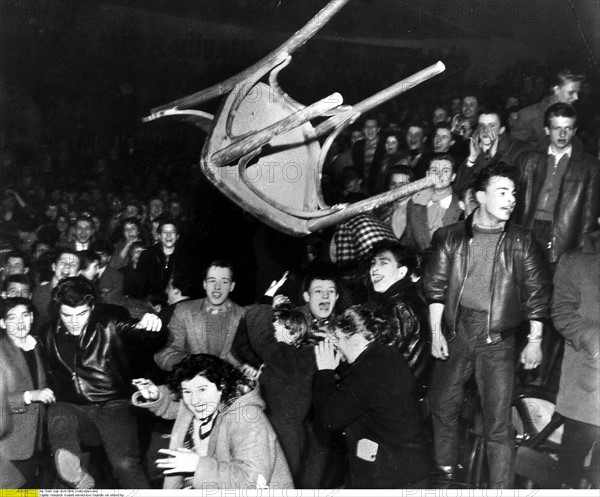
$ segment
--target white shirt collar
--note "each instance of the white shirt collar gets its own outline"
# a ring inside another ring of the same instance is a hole
[[[566,154],[570,160],[570,158],[572,153],[572,144],[559,154],[555,154],[552,149],[552,148],[551,144],[548,149],[548,155],[553,155],[555,156],[556,164],[558,164],[558,163],[562,157]]]

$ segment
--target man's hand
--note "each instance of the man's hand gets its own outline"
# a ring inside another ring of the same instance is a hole
[[[467,166],[471,167],[477,158],[482,152],[482,146],[480,140],[480,133],[478,129],[473,133],[470,139],[469,144],[469,154],[467,162]]]
[[[432,335],[431,352],[434,357],[438,359],[445,360],[449,357],[448,346],[447,341],[441,332],[437,333],[433,333]]]
[[[35,390],[30,391],[30,397],[32,402],[40,402],[46,404],[57,402],[55,396],[52,390],[48,388],[43,389]]]
[[[274,296],[277,291],[285,282],[286,281],[290,271],[286,271],[283,275],[280,280],[273,280],[271,284],[265,293],[265,296],[272,297]]]
[[[282,306],[291,306],[291,304],[290,300],[287,296],[283,295],[279,294],[281,295],[275,295],[273,298],[272,306],[275,310],[276,309]]]
[[[133,380],[132,379],[132,383],[138,390],[146,401],[155,401],[159,399],[160,393],[158,388],[151,380],[144,378],[138,378]]]
[[[340,354],[336,353],[335,345],[331,342],[323,341],[318,344],[315,348],[315,353],[317,368],[320,370],[335,370],[339,364],[341,358]]]
[[[542,355],[541,340],[539,341],[530,341],[521,353],[520,360],[526,370],[533,369],[537,368],[541,363],[542,359]]]
[[[143,316],[136,326],[137,329],[143,329],[148,331],[157,332],[162,329],[162,322],[160,318],[156,315],[151,313],[147,313],[143,315]]]

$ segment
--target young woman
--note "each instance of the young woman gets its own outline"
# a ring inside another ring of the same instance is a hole
[[[304,424],[311,406],[312,390],[312,380],[316,367],[314,356],[314,347],[310,345],[307,338],[308,324],[303,312],[295,310],[284,310],[273,312],[272,306],[259,305],[246,308],[245,319],[251,346],[263,362],[258,379],[261,389],[261,393],[267,405],[267,414],[275,430],[284,452],[294,479],[298,483],[301,459],[306,440],[306,432]]]
[[[427,488],[427,477],[429,470],[429,462],[426,452],[425,436],[423,423],[414,392],[414,380],[406,362],[397,348],[388,344],[393,337],[386,321],[378,316],[374,310],[362,305],[354,305],[333,320],[330,326],[333,334],[332,338],[321,343],[315,347],[317,370],[315,377],[313,399],[318,415],[328,429],[345,431],[349,455],[349,471],[346,477],[346,488]],[[337,384],[334,371],[342,359],[350,363]]]
[[[9,415],[12,419],[12,431],[0,440],[0,478],[3,488],[38,488],[37,475],[38,456],[41,448],[42,426],[44,411],[43,405],[55,402],[54,393],[47,387],[45,368],[37,341],[30,334],[33,321],[33,306],[30,300],[18,297],[3,300],[0,324],[0,355],[3,359],[0,367],[7,372],[5,388]]]
[[[160,449],[166,456],[157,460],[157,465],[165,471],[164,488],[217,488],[221,489],[252,488],[294,488],[286,460],[273,429],[263,411],[265,405],[252,381],[246,378],[241,371],[218,357],[205,354],[196,354],[188,357],[175,366],[168,379],[168,389],[164,386],[157,387],[149,380],[143,379],[133,380],[138,390],[131,399],[134,405],[147,408],[164,419],[175,419],[170,441],[169,449]]]

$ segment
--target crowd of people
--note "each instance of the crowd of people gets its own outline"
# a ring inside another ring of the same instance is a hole
[[[429,177],[432,186],[302,240],[289,241],[266,227],[253,225],[255,281],[241,261],[205,248],[212,240],[199,234],[208,221],[219,224],[219,217],[198,215],[184,188],[139,180],[139,153],[132,144],[118,169],[99,159],[62,189],[48,168],[13,170],[0,204],[2,310],[0,316],[0,483],[3,488],[346,488],[430,488],[433,481],[461,481],[460,417],[467,383],[473,377],[481,404],[490,488],[515,488],[515,450],[510,410],[519,368],[533,384],[557,377],[557,412],[566,418],[558,469],[565,488],[580,488],[586,458],[600,438],[600,396],[600,169],[597,115],[582,130],[576,102],[585,78],[566,69],[556,73],[542,101],[519,109],[517,96],[486,101],[474,91],[398,122],[383,115],[369,115],[335,142],[323,166],[322,191],[327,204],[350,203]],[[226,230],[234,244],[249,231],[242,216]],[[563,363],[548,360],[564,339]]]

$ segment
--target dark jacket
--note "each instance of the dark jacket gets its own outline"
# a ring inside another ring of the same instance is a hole
[[[344,430],[348,446],[349,462],[349,474],[346,488],[403,488],[406,484],[418,482],[426,478],[429,471],[422,416],[419,410],[414,392],[414,379],[397,348],[372,342],[342,374],[337,388],[334,370],[319,370],[315,375],[313,398],[319,419],[330,430]]]
[[[41,335],[46,353],[51,386],[58,401],[73,401],[77,403],[96,403],[119,399],[127,399],[131,392],[131,377],[127,349],[126,336],[144,332],[135,328],[137,321],[131,319],[129,313],[125,308],[109,304],[95,304],[86,327],[79,337],[79,345],[76,355],[74,368],[65,363],[59,353],[56,340],[59,333],[67,333],[59,320],[47,326]]]
[[[562,180],[554,213],[554,220],[552,228],[552,245],[550,253],[550,262],[556,263],[564,252],[582,246],[585,235],[594,231],[600,212],[600,161],[585,153],[580,143],[573,142],[572,153]],[[520,177],[515,210],[512,217],[517,223],[529,229],[533,224],[539,197],[547,172],[547,153],[529,152],[521,156],[517,162],[519,167]]]
[[[396,339],[394,344],[402,354],[416,378],[422,379],[430,362],[429,328],[427,307],[415,284],[410,281],[410,275],[394,284],[385,292],[381,294],[373,292],[370,298],[370,303],[377,308],[382,316],[389,320],[395,331]]]
[[[150,297],[153,301],[162,303],[166,302],[165,292],[169,279],[173,272],[174,268],[179,267],[179,249],[177,248],[169,257],[168,261],[159,242],[143,252],[140,257],[136,270],[143,280],[143,298]]]
[[[360,178],[364,178],[363,185],[371,195],[376,193],[377,179],[381,170],[382,161],[386,153],[385,150],[385,140],[380,134],[369,172],[368,178],[364,177],[365,164],[364,160],[366,140],[367,139],[358,141],[352,146],[352,155],[354,166],[358,173]]]
[[[518,118],[510,133],[513,139],[526,143],[529,150],[541,150],[549,145],[544,129],[544,119],[546,110],[552,105],[558,102],[556,95],[548,95],[539,102],[531,105],[522,109],[518,113]]]
[[[489,307],[488,320],[488,342],[495,342],[507,335],[513,333],[523,320],[548,320],[551,291],[551,279],[543,254],[532,232],[510,222],[506,222],[503,232],[495,249],[491,291],[492,295]],[[424,281],[425,296],[430,303],[441,303],[445,305],[444,312],[445,336],[450,340],[455,337],[459,306],[468,274],[468,264],[473,236],[473,213],[464,221],[438,230],[433,236],[433,254],[427,266]]]
[[[555,273],[552,312],[553,322],[557,330],[566,339],[560,379],[560,385],[556,403],[556,411],[565,416],[581,422],[600,426],[600,363],[599,359],[600,349],[600,230],[586,237],[582,248],[568,252],[561,257]]]

